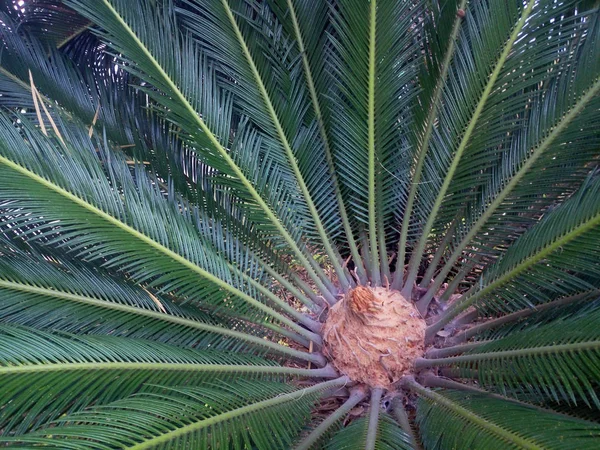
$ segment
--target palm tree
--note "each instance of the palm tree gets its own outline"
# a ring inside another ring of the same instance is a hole
[[[0,26],[0,445],[70,449],[150,448],[343,449],[595,449],[600,441],[600,184],[600,12],[596,0],[31,0],[4,2]]]

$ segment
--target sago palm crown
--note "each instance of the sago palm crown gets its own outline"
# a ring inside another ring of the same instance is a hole
[[[0,21],[0,446],[71,449],[510,449],[595,449],[600,447],[600,69],[600,14],[597,0],[3,0]]]

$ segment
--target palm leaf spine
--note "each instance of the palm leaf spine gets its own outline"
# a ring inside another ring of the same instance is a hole
[[[240,273],[240,275],[246,282],[254,287],[269,299],[282,310],[292,317],[293,317],[313,331],[317,332],[320,330],[321,324],[313,320],[305,314],[302,313],[280,298],[259,282],[246,274]],[[235,268],[229,264],[230,269],[235,270]]]
[[[551,345],[520,349],[482,353],[476,353],[444,358],[432,359],[418,358],[415,362],[415,368],[419,370],[432,367],[444,366],[459,363],[474,362],[488,360],[492,359],[526,357],[560,353],[573,353],[583,351],[600,350],[600,341],[590,341],[588,342],[580,342],[567,344]]]
[[[417,159],[411,179],[409,193],[404,211],[397,254],[398,254],[397,267],[392,285],[392,288],[399,290],[403,287],[404,277],[404,263],[406,256],[406,250],[408,234],[413,207],[421,177],[426,156],[441,102],[441,98],[448,74],[450,65],[455,53],[456,43],[462,22],[462,18],[457,15],[454,21],[452,30],[449,41],[447,50],[441,65],[441,73],[434,89],[433,97],[426,120],[426,124],[425,131],[416,151]],[[462,0],[460,7],[462,10],[466,7],[468,0]]]
[[[367,284],[367,275],[365,269],[364,264],[359,252],[350,223],[344,201],[341,192],[338,179],[333,160],[330,143],[325,126],[319,98],[317,94],[311,69],[306,52],[303,37],[294,7],[293,0],[287,0],[288,7],[294,28],[296,39],[303,62],[303,67],[313,106],[317,120],[321,136],[323,140],[325,155],[329,170],[333,183],[338,206],[346,237],[353,261],[357,268],[357,273],[359,278],[363,284]]]
[[[377,0],[370,0],[369,48],[369,69],[368,92],[368,187],[369,191],[368,195],[369,235],[372,281],[377,286],[381,284],[380,262],[379,259],[376,207],[377,208],[376,202],[377,198],[376,194],[375,169],[376,148],[375,137],[375,94],[376,72],[376,50]],[[386,249],[382,248],[382,252]]]
[[[362,259],[366,262],[365,267],[367,274],[368,278],[371,279],[373,278],[371,264],[369,263],[371,260],[369,246],[368,236],[364,226],[360,226],[359,237],[361,243],[360,250],[362,253]]]
[[[298,281],[297,277],[292,279],[296,285],[295,285],[272,267],[265,262],[261,266],[272,278],[286,289],[297,299],[302,303],[313,311],[313,312],[320,313],[322,309],[319,305],[309,297],[311,292],[309,287],[304,286],[309,290],[302,292],[301,289],[304,290],[302,286],[296,286]],[[251,255],[258,260],[258,255]]]
[[[482,429],[495,435],[509,444],[518,448],[537,450],[543,450],[543,448],[483,418],[461,406],[455,403],[451,400],[418,384],[412,377],[406,377],[403,381],[403,385],[420,396],[448,409],[453,413],[474,424]]]
[[[316,364],[322,365],[326,362],[315,353],[309,353],[298,351],[252,335],[229,329],[163,313],[98,299],[39,286],[21,284],[0,279],[0,289],[6,289],[15,292],[23,292],[73,302],[126,313],[144,317],[148,317],[158,321],[170,323],[234,338],[260,346],[281,354],[286,354],[297,359],[310,361]],[[279,327],[274,326],[276,332]],[[320,345],[320,341],[315,342]]]
[[[88,211],[127,233],[190,270],[218,286],[226,291],[231,293],[256,308],[284,323],[292,329],[311,340],[317,340],[318,336],[286,317],[210,273],[173,251],[157,242],[140,232],[66,190],[48,180],[0,155],[0,163],[39,184],[44,186]]]
[[[447,302],[449,299],[458,288],[463,278],[458,277],[454,277],[440,298],[441,303]],[[471,258],[467,265],[470,269],[469,270],[473,269],[481,259],[481,255],[478,254]],[[472,285],[467,292],[461,295],[469,295],[475,290],[476,286]]]
[[[383,204],[383,191],[381,187],[383,185],[380,170],[376,171],[376,186],[379,186],[380,188],[376,190],[377,205],[381,206],[375,209],[377,214],[376,220],[377,228],[378,243],[380,250],[379,257],[380,255],[380,271],[382,279],[382,284],[387,287],[390,283],[391,277],[387,248],[384,216],[381,205]]]
[[[451,241],[453,240],[457,225],[457,221],[455,219],[450,226],[447,231],[444,232],[444,236],[438,247],[438,251],[434,255],[433,259],[431,261],[428,266],[421,282],[419,286],[422,288],[428,287],[430,280],[432,280],[442,258],[444,254],[444,251]]]
[[[313,288],[306,283],[306,281],[302,280],[298,274],[294,272],[288,275],[290,276],[290,281],[303,292],[306,294],[311,301],[319,307],[322,308],[324,307],[325,303],[323,296],[317,295]]]
[[[377,442],[377,435],[380,412],[380,404],[383,392],[383,388],[374,388],[371,392],[370,406],[368,424],[367,433],[365,443],[365,450],[374,450]]]
[[[311,195],[307,187],[286,134],[284,130],[256,65],[227,0],[222,0],[223,6],[243,52],[254,76],[255,80],[279,137],[281,143],[300,187],[320,237],[331,263],[334,267],[344,290],[347,291],[350,287],[350,283],[345,272],[340,263],[340,259],[331,244],[331,240],[325,230]]]
[[[326,277],[321,269],[318,275],[314,267],[309,260],[300,249],[297,244],[275,214],[256,190],[240,168],[234,161],[213,133],[188,101],[184,95],[146,47],[140,40],[131,28],[114,8],[109,0],[101,0],[110,11],[123,28],[139,48],[142,53],[149,59],[163,78],[166,84],[170,87],[174,94],[208,138],[223,159],[231,168],[240,181],[248,191],[290,247],[298,259],[303,263],[310,277],[322,291],[324,296],[328,296],[328,300],[335,302],[335,298],[322,281]]]
[[[321,392],[333,387],[343,386],[350,380],[346,377],[341,377],[334,380],[320,383],[313,386],[252,404],[193,423],[172,431],[147,440],[129,448],[132,450],[140,450],[154,448],[158,446],[166,444],[188,434],[201,430],[205,428],[243,416],[259,410],[280,405],[284,403],[292,401],[303,396]]]
[[[430,359],[436,359],[461,354],[478,348],[488,343],[490,341],[478,341],[474,342],[468,343],[458,345],[441,348],[433,348],[433,347],[426,351],[425,358]]]
[[[353,408],[361,401],[365,398],[366,394],[362,389],[354,389],[348,399],[337,409],[325,419],[305,438],[302,441],[294,450],[308,450],[319,441],[320,438],[338,421],[349,413],[352,408]]]
[[[484,90],[457,149],[451,164],[447,171],[444,181],[437,196],[416,248],[411,256],[406,283],[402,291],[405,298],[409,298],[412,291],[412,286],[416,279],[418,270],[424,250],[439,209],[446,195],[449,186],[460,161],[463,153],[477,124],[486,103],[515,42],[518,38],[521,31],[536,2],[535,0],[530,0],[525,8],[524,8],[520,18],[504,46],[503,50],[491,74]]]
[[[392,414],[394,418],[409,437],[412,447],[416,450],[421,450],[421,447],[419,446],[417,437],[413,428],[410,423],[410,419],[409,418],[401,397],[396,395],[391,402]]]
[[[143,370],[152,371],[173,371],[215,373],[277,374],[321,378],[333,378],[338,376],[330,366],[318,369],[303,369],[286,367],[270,366],[232,365],[206,364],[174,363],[116,362],[96,362],[78,363],[67,362],[63,363],[41,364],[26,364],[0,367],[0,376],[7,375],[34,374],[55,372],[78,371],[88,371],[92,372],[103,371],[122,371],[126,370],[135,371]]]

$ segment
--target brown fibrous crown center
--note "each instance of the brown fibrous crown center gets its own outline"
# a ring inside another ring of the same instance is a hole
[[[420,315],[413,303],[406,300],[399,292],[381,287],[372,287],[358,286],[347,293],[344,298],[330,309],[328,317],[323,327],[323,335],[326,354],[339,371],[350,377],[353,381],[373,387],[389,388],[403,376],[412,373],[415,359],[422,356],[424,352],[425,321]]]

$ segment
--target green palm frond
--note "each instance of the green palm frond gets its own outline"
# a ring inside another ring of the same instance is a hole
[[[263,225],[272,224],[274,231],[308,269],[313,281],[329,296],[330,289],[326,289],[323,273],[307,255],[304,244],[299,243],[298,226],[294,222],[306,225],[311,222],[301,212],[302,197],[298,195],[289,173],[281,164],[281,155],[274,155],[271,148],[273,144],[250,130],[237,132],[239,137],[234,144],[235,153],[230,154],[227,150],[232,110],[231,95],[216,84],[216,73],[214,67],[207,66],[208,76],[204,78],[195,62],[201,55],[201,50],[189,34],[180,36],[180,31],[176,29],[172,9],[166,8],[161,11],[149,4],[145,6],[138,4],[132,10],[129,2],[111,4],[105,1],[81,6],[81,11],[96,22],[101,23],[113,45],[125,54],[136,54],[135,63],[126,64],[127,68],[162,91],[162,95],[154,91],[147,90],[169,110],[169,115],[189,134],[193,144],[207,150],[199,154],[208,164],[228,176],[228,187],[243,197],[245,206],[256,205],[248,214]],[[157,36],[179,36],[175,54],[160,47],[170,39],[157,39]],[[257,162],[266,157],[266,161],[258,171]],[[187,61],[189,67],[182,71],[179,65]],[[206,80],[204,84],[192,83],[188,80]],[[265,186],[264,182],[268,177],[273,185]],[[181,90],[189,86],[193,89],[187,93]],[[256,152],[263,157],[256,158]]]
[[[11,0],[0,6],[0,445],[21,448],[111,449],[115,448],[306,449],[595,448],[600,437],[600,338],[598,330],[600,298],[600,9],[597,1],[581,0],[319,0]]]
[[[391,278],[387,260],[386,231],[398,216],[397,204],[401,195],[396,180],[406,176],[406,166],[411,157],[408,147],[407,126],[411,121],[411,104],[418,89],[413,82],[417,72],[416,55],[420,50],[419,39],[404,31],[411,27],[423,6],[419,3],[369,2],[341,2],[332,13],[331,54],[328,60],[335,84],[331,109],[332,137],[336,150],[334,156],[353,216],[368,230],[369,241],[370,269],[374,280],[380,280],[380,270],[387,279]],[[358,123],[366,123],[368,127],[357,127]]]
[[[22,438],[17,436],[10,441],[40,444],[64,449],[62,439],[69,439],[69,448],[107,448],[126,446],[132,448],[238,448],[242,445],[254,445],[264,448],[287,448],[299,426],[298,418],[309,415],[311,406],[324,390],[345,383],[343,379],[318,384],[308,388],[295,390],[286,384],[266,381],[258,382],[214,382],[205,386],[172,388],[157,386],[152,391],[140,393],[125,400],[119,400],[81,412],[70,414],[55,421],[56,426],[30,434]],[[270,423],[269,427],[256,427],[255,422]],[[108,434],[104,431],[109,423],[114,431]]]
[[[330,27],[327,19],[329,5],[325,2],[316,3],[307,1],[273,0],[272,5],[277,16],[289,35],[295,37],[297,48],[300,54],[307,87],[310,93],[312,105],[323,143],[323,151],[335,193],[341,221],[344,229],[343,239],[338,239],[337,245],[343,248],[348,247],[352,258],[357,270],[357,275],[361,282],[365,283],[367,278],[366,270],[361,257],[354,234],[352,217],[348,213],[340,179],[336,171],[332,147],[330,122],[331,112],[328,106],[328,84],[331,80],[326,69],[328,32]],[[321,158],[320,154],[313,156]]]
[[[415,448],[410,444],[410,440],[394,420],[392,417],[386,414],[382,414],[378,425],[377,434],[377,440],[374,448],[381,450],[409,450]],[[366,418],[362,418],[355,421],[334,437],[325,449],[356,450],[365,448],[365,440],[367,432],[368,422]]]
[[[579,399],[589,406],[600,408],[600,401],[597,396],[597,382],[600,374],[597,362],[597,356],[600,350],[600,334],[597,326],[600,315],[596,301],[595,308],[581,311],[573,317],[558,318],[549,323],[520,331],[516,331],[505,337],[488,343],[484,342],[463,355],[444,358],[421,360],[416,364],[426,366],[456,366],[462,369],[467,377],[475,376],[481,385],[489,389],[516,395],[520,392],[529,393],[539,401],[546,398],[556,401],[577,404]]]
[[[594,285],[586,281],[586,276],[598,280],[600,267],[590,262],[597,258],[600,220],[600,178],[593,173],[583,184],[580,189],[562,204],[549,212],[536,224],[514,242],[504,255],[483,274],[471,295],[467,294],[447,311],[434,330],[458,312],[473,304],[484,310],[509,311],[537,304],[567,293],[593,289]],[[490,302],[483,299],[490,294],[495,297]]]
[[[319,135],[319,128],[305,117],[310,111],[308,103],[309,96],[298,64],[296,51],[289,42],[283,41],[277,31],[280,26],[272,17],[269,11],[258,3],[224,2],[184,3],[188,8],[182,10],[185,26],[207,54],[214,55],[219,72],[223,72],[225,86],[239,98],[239,105],[242,114],[246,115],[270,137],[272,145],[270,158],[275,158],[286,175],[298,188],[306,205],[298,205],[304,209],[303,218],[306,238],[312,238],[313,245],[322,246],[337,272],[343,288],[348,289],[349,281],[341,265],[340,257],[329,241],[339,233],[340,224],[332,184],[321,175],[328,172]],[[206,39],[205,29],[211,29],[215,33],[212,39]]]
[[[150,179],[138,170],[134,179],[123,159],[115,155],[96,154],[91,141],[81,134],[68,141],[87,146],[87,153],[70,151],[65,154],[51,142],[37,141],[42,147],[30,147],[25,144],[16,130],[9,133],[12,127],[6,125],[2,143],[2,171],[6,178],[6,184],[11,183],[21,192],[10,195],[11,208],[22,208],[30,214],[46,216],[46,220],[33,225],[42,235],[56,232],[56,226],[48,223],[62,218],[52,216],[52,212],[61,204],[61,212],[70,211],[75,216],[86,217],[79,223],[67,223],[63,239],[84,225],[87,236],[76,236],[69,244],[71,251],[91,251],[89,258],[105,258],[107,266],[122,266],[140,281],[155,279],[151,285],[162,284],[166,274],[171,274],[171,280],[160,289],[166,291],[177,290],[181,295],[189,296],[189,301],[212,303],[223,311],[227,311],[226,293],[235,295],[229,301],[237,298],[247,305],[236,311],[248,311],[248,307],[257,308],[279,320],[287,321],[298,331],[307,332],[250,295],[255,289],[250,286],[250,294],[242,291],[248,288],[236,284],[251,279],[248,275],[241,273],[216,254],[209,245],[201,246],[194,240],[198,235],[189,216],[179,214],[172,203],[167,203]],[[112,184],[123,190],[123,198],[111,188],[97,156],[108,161]],[[94,242],[93,233],[95,223],[97,232],[111,227],[110,238]],[[43,154],[60,162],[61,171],[51,170],[47,162],[38,158]],[[16,226],[31,219],[21,212],[13,218],[5,217]],[[45,202],[29,202],[32,192],[44,192]],[[171,264],[158,263],[157,254],[168,255]],[[53,174],[54,180],[44,179],[37,173]],[[281,304],[280,300],[261,287],[264,292]],[[154,265],[154,273],[148,270]]]
[[[62,331],[80,334],[95,334],[142,338],[187,347],[219,349],[238,352],[268,350],[272,352],[282,352],[303,359],[310,355],[274,344],[262,338],[269,332],[262,333],[242,321],[227,316],[221,317],[213,311],[203,311],[175,304],[172,300],[134,284],[125,282],[103,271],[80,264],[76,265],[64,257],[60,260],[55,250],[49,263],[41,253],[26,254],[10,248],[2,253],[3,259],[0,263],[0,296],[2,300],[0,315],[4,323],[25,326],[43,330]]]
[[[565,21],[565,30],[553,28],[551,19],[543,14],[531,20],[533,28],[531,42],[519,49],[518,61],[508,59],[502,86],[522,86],[524,90],[521,95],[513,89],[502,89],[491,94],[490,101],[497,101],[499,105],[489,108],[490,117],[482,117],[483,123],[473,137],[474,141],[467,154],[470,162],[464,165],[464,172],[456,175],[452,198],[443,209],[449,213],[439,217],[442,230],[448,220],[461,221],[465,218],[472,218],[458,225],[457,241],[450,247],[452,252],[423,300],[424,303],[432,298],[467,246],[472,247],[471,252],[483,254],[487,259],[498,255],[499,250],[507,246],[506,236],[521,232],[540,216],[531,212],[531,205],[535,203],[537,212],[560,202],[587,174],[589,161],[597,156],[598,136],[588,127],[589,133],[581,132],[581,126],[597,120],[597,95],[600,85],[595,77],[591,76],[598,68],[590,70],[588,59],[581,56],[590,54],[592,60],[600,57],[596,43],[599,23],[597,15],[590,19],[577,15]],[[527,61],[532,78],[515,79],[516,68],[523,70],[523,61]],[[550,45],[535,36],[546,36],[550,33],[561,33]],[[568,76],[546,69],[556,63]],[[565,153],[571,145],[581,150],[574,155]],[[471,269],[467,265],[456,277],[465,277]],[[514,101],[522,96],[532,99],[530,104]],[[576,33],[580,27],[591,28],[587,33]],[[470,211],[465,209],[465,204],[471,204],[477,209]],[[440,246],[436,253],[441,256],[446,246]],[[572,184],[563,183],[566,176],[573,179]],[[506,145],[506,151],[498,151],[498,145]],[[532,91],[532,86],[542,86],[542,90]],[[472,169],[477,165],[484,175]],[[527,126],[538,123],[545,125],[540,127]],[[549,15],[561,12],[550,10]],[[503,140],[502,135],[511,137]],[[568,54],[563,48],[570,48]]]
[[[65,413],[80,410],[95,404],[99,405],[127,397],[142,390],[152,389],[157,384],[167,386],[196,385],[221,378],[260,377],[281,377],[307,374],[307,369],[296,369],[274,366],[267,360],[217,351],[182,349],[172,345],[122,337],[106,336],[80,336],[64,333],[57,334],[6,325],[1,332],[2,348],[0,374],[2,378],[3,433],[25,433]]]
[[[91,25],[91,23],[71,9],[67,7],[59,0],[31,0],[26,2],[14,0],[6,0],[4,7],[6,12],[12,16],[19,22],[19,26],[39,36],[44,42],[47,47],[53,47],[58,48],[62,47],[82,33],[85,33]],[[52,24],[51,28],[48,24]]]
[[[444,89],[440,94],[444,107],[440,109],[438,117],[443,129],[448,130],[443,134],[431,134],[431,141],[424,143],[423,152],[431,145],[433,154],[431,160],[427,157],[423,164],[424,181],[421,196],[426,203],[421,206],[427,211],[424,215],[425,223],[415,250],[412,254],[404,292],[409,295],[416,279],[419,259],[424,250],[440,207],[446,195],[457,168],[477,126],[485,107],[510,53],[533,8],[533,1],[521,6],[518,2],[510,2],[505,5],[495,2],[488,4],[482,3],[468,8],[465,26],[461,27],[458,39],[462,42],[467,42],[471,24],[488,21],[494,18],[495,26],[486,28],[472,45],[467,47],[456,46],[454,64],[448,71],[448,81]],[[491,53],[490,48],[501,49]],[[454,154],[448,152],[455,149]]]
[[[600,428],[596,424],[505,401],[490,398],[485,396],[448,390],[438,392],[421,389],[421,398],[419,402],[417,420],[423,431],[423,438],[426,448],[436,449],[459,448],[486,449],[491,448],[540,449],[562,449],[571,448],[594,449]]]
[[[596,288],[579,293],[560,297],[555,300],[530,307],[526,307],[515,312],[479,323],[456,334],[452,339],[452,343],[460,343],[470,338],[483,341],[507,336],[519,330],[530,329],[553,321],[559,318],[564,319],[579,313],[585,314],[586,311],[596,310],[600,292]]]

